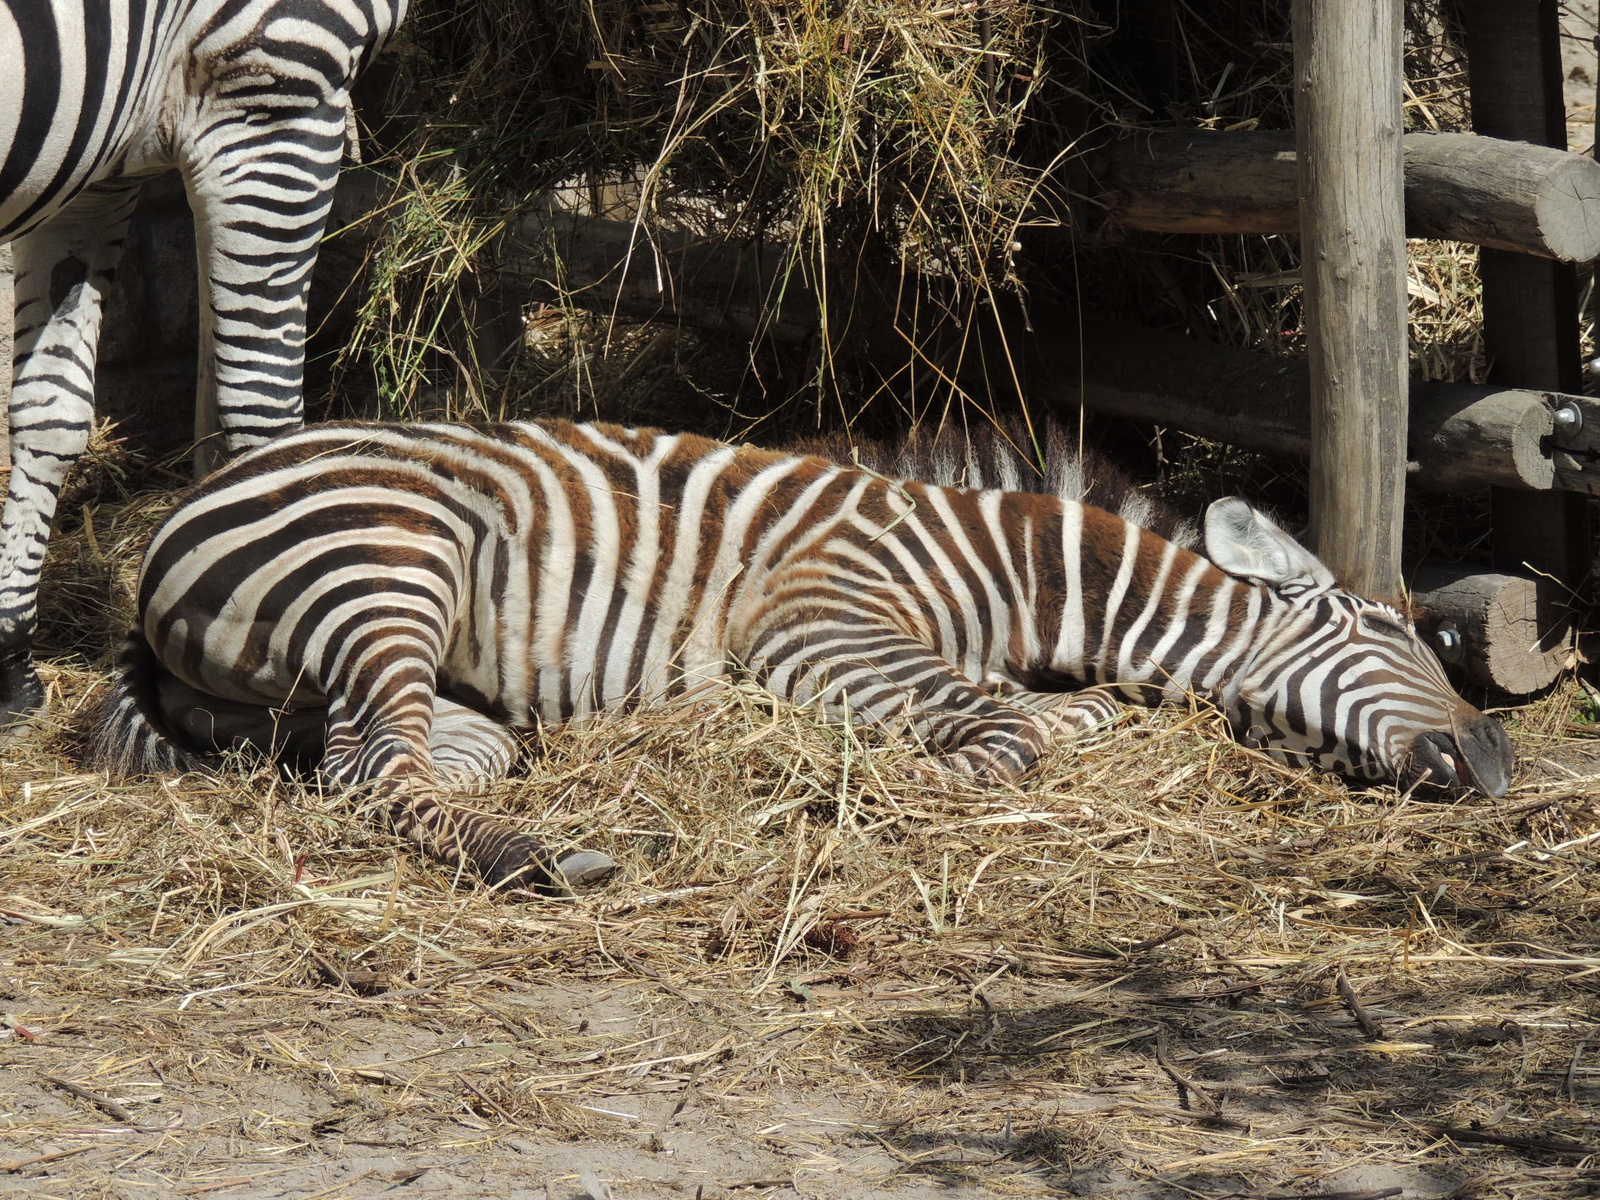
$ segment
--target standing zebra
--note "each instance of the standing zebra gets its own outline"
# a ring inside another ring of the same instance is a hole
[[[139,584],[140,617],[97,737],[101,761],[121,774],[181,766],[175,735],[206,748],[298,738],[332,785],[373,789],[399,832],[496,884],[521,875],[546,886],[611,865],[596,854],[558,860],[525,833],[443,804],[439,786],[499,777],[512,759],[509,730],[669,697],[706,678],[741,669],[782,697],[875,725],[907,728],[955,771],[1000,781],[1021,777],[1057,735],[1092,728],[1128,699],[1149,704],[1194,693],[1216,699],[1243,738],[1283,759],[1371,779],[1389,778],[1505,793],[1514,754],[1502,728],[1454,694],[1434,657],[1395,609],[1339,591],[1321,562],[1238,498],[1217,501],[1205,517],[1206,558],[1108,512],[1057,496],[893,482],[871,469],[653,431],[560,422],[493,426],[336,424],[292,434],[233,462],[183,499],[151,541]]]
[[[201,330],[197,416],[197,471],[302,424],[302,378],[307,292],[345,142],[350,85],[400,22],[408,0],[0,0],[0,244],[15,241],[15,362],[10,404],[10,481],[0,528],[0,731],[37,708],[43,697],[31,658],[40,572],[61,483],[87,444],[93,414],[94,364],[103,304],[142,179],[174,167],[181,170],[197,226]],[[222,446],[203,442],[220,431]]]

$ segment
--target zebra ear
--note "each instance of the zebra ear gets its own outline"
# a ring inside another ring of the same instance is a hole
[[[1292,596],[1328,590],[1335,586],[1334,577],[1325,565],[1283,530],[1240,497],[1227,497],[1210,504],[1204,520],[1204,542],[1207,556],[1222,570],[1238,578],[1270,587],[1282,594]]]

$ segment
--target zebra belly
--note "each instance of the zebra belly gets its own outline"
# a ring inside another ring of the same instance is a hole
[[[154,121],[165,87],[159,82],[127,83],[140,77],[147,64],[122,50],[130,36],[143,44],[160,44],[172,31],[128,31],[129,8],[126,4],[54,2],[43,11],[31,10],[29,20],[43,20],[45,27],[22,29],[7,5],[0,5],[0,62],[8,65],[0,75],[0,147],[9,147],[0,175],[0,243],[9,241],[46,221],[92,182],[150,175],[175,164],[155,138]],[[132,93],[128,108],[117,105],[118,91],[127,85]],[[50,111],[27,107],[36,96],[40,103],[54,97]]]
[[[726,679],[732,667],[727,655],[710,639],[683,636],[681,615],[671,611],[632,612],[622,603],[611,620],[602,623],[598,636],[585,636],[581,626],[571,623],[543,632],[537,603],[497,613],[495,637],[474,639],[467,632],[488,622],[469,612],[453,631],[451,649],[439,667],[439,687],[471,706],[521,728],[551,726],[604,713],[624,712],[668,701],[713,680]],[[571,594],[571,576],[548,581],[544,595]],[[547,636],[525,636],[530,628]]]

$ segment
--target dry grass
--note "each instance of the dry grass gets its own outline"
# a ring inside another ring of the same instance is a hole
[[[45,1194],[370,1194],[425,1166],[465,1196],[512,1178],[573,1191],[589,1164],[618,1197],[750,1193],[850,1195],[969,1182],[978,1194],[1297,1195],[1386,1186],[1516,1197],[1591,1195],[1600,1137],[1595,985],[1600,978],[1600,746],[1592,709],[1572,684],[1513,717],[1523,774],[1506,800],[1436,803],[1289,771],[1229,742],[1209,711],[1148,713],[1052,755],[1025,789],[983,789],[927,773],[903,744],[838,728],[740,686],[685,707],[555,733],[519,777],[481,802],[550,839],[581,841],[625,862],[633,878],[576,901],[493,895],[421,858],[342,802],[243,763],[206,775],[115,786],[74,766],[73,734],[104,676],[67,655],[50,672],[59,731],[0,757],[0,1074],[0,1185]],[[52,575],[64,596],[125,589],[137,542],[164,502],[139,496],[106,504],[59,541]]]

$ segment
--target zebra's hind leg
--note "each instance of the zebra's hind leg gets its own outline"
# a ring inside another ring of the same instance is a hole
[[[201,333],[196,421],[195,474],[203,477],[225,459],[302,425],[304,352],[309,287],[345,146],[348,96],[342,89],[321,104],[305,105],[299,92],[290,92],[291,102],[272,108],[257,89],[243,105],[224,88],[200,114],[193,143],[185,147],[180,163],[195,220],[199,266]]]
[[[480,791],[509,776],[521,749],[519,736],[513,729],[472,708],[436,694],[430,744],[436,778],[459,791]],[[598,851],[576,850],[561,855],[553,864],[566,891],[584,891],[613,879],[621,870],[619,863]]]
[[[480,791],[509,775],[519,748],[516,732],[490,717],[435,694],[423,754],[417,753],[418,722],[400,720],[385,734],[382,720],[372,722],[374,738],[389,745],[388,757],[360,766],[359,742],[346,736],[353,722],[331,721],[329,708],[304,708],[288,711],[217,698],[166,674],[159,683],[160,707],[169,727],[198,750],[220,752],[248,748],[300,767],[317,767],[326,779],[342,785],[368,780],[374,762],[387,774],[368,785],[387,803],[390,819],[398,831],[449,862],[476,870],[494,887],[518,884],[565,893],[595,886],[617,874],[620,865],[599,852],[576,850],[555,857],[539,842],[492,817],[457,809],[438,797],[439,791]]]
[[[0,527],[0,731],[26,729],[28,717],[43,703],[43,693],[30,653],[37,626],[40,576],[59,494],[68,472],[86,448],[93,417],[95,359],[103,307],[138,191],[138,180],[91,185],[51,219],[15,242],[15,371],[9,406],[10,477]]]
[[[383,809],[395,831],[453,866],[476,872],[491,888],[528,887],[552,894],[566,894],[602,883],[621,869],[611,858],[584,849],[558,852],[502,819],[456,806],[442,796],[448,781],[434,763],[431,741],[434,698],[414,681],[411,686],[396,686],[404,671],[385,672],[387,699],[369,697],[363,704],[337,699],[330,705],[326,752],[319,774],[335,786],[366,791],[374,805]],[[448,721],[458,730],[471,720],[453,710]],[[459,764],[467,760],[453,747],[447,757]],[[488,718],[473,714],[481,722],[492,724]]]
[[[518,755],[519,739],[512,729],[485,714],[436,694],[430,738],[430,747],[436,779],[459,790],[482,790],[509,775]]]

